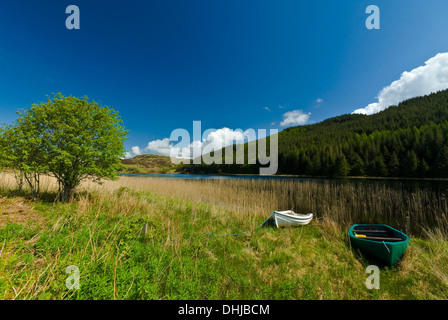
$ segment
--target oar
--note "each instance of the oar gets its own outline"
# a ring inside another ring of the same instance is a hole
[[[353,230],[356,232],[372,233],[388,233],[388,231],[384,230]]]
[[[370,237],[363,235],[358,235],[358,234],[355,236],[364,239],[371,240],[388,241],[403,241],[403,239],[399,238],[380,237]]]

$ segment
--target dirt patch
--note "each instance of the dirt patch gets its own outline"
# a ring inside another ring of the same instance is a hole
[[[31,201],[21,197],[9,198],[4,197],[0,197],[0,227],[6,226],[9,223],[15,223],[24,225],[30,222],[34,224],[35,222],[39,225],[44,222],[45,218],[40,216],[38,211],[35,210],[32,206]]]

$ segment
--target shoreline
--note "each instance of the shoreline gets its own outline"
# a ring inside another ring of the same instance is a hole
[[[422,178],[400,177],[386,177],[364,176],[355,176],[337,177],[315,176],[296,175],[282,174],[275,175],[265,176],[254,174],[241,174],[219,173],[119,173],[118,176],[182,176],[182,175],[187,176],[197,175],[204,176],[218,176],[241,177],[248,177],[271,178],[282,178],[305,179],[311,179],[334,180],[351,180],[349,179],[358,180],[385,180],[398,181],[402,180],[409,181],[447,181],[448,183],[448,178]]]

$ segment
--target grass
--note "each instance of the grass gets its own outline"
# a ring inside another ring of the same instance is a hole
[[[119,181],[107,182],[99,187],[86,184],[70,203],[51,202],[55,195],[51,180],[49,180],[42,200],[30,201],[25,192],[20,198],[7,178],[3,177],[3,186],[0,190],[0,215],[4,222],[0,227],[0,299],[352,299],[448,299],[448,241],[443,224],[422,229],[421,235],[412,237],[410,246],[403,260],[392,268],[382,267],[380,272],[380,290],[366,289],[366,266],[373,264],[351,247],[346,236],[346,224],[359,217],[344,210],[361,200],[354,192],[350,201],[343,195],[351,189],[341,189],[334,200],[336,187],[309,183],[289,185],[277,182],[248,181],[237,185],[233,180],[193,181],[148,178],[140,179],[122,177]],[[208,232],[222,234],[252,230],[262,222],[275,209],[289,208],[292,203],[316,213],[317,217],[309,226],[277,230],[270,223],[257,230],[240,236],[218,237],[203,235]],[[69,275],[65,272],[68,265],[76,265],[80,271],[80,290],[68,290],[65,284]],[[386,192],[379,188],[377,194],[370,195],[371,200],[381,198],[381,205],[387,204]],[[391,213],[383,213],[378,208],[374,219],[390,218]],[[328,194],[328,203],[321,204],[315,197]],[[435,206],[430,208],[435,215],[440,209]],[[278,195],[278,186],[286,190]],[[299,189],[292,194],[292,187]],[[146,223],[147,233],[142,232]]]

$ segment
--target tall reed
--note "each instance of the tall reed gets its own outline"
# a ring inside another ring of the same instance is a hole
[[[448,205],[445,192],[427,189],[416,189],[411,191],[399,185],[387,185],[383,183],[345,182],[330,180],[294,180],[252,179],[172,179],[150,178],[120,177],[119,181],[109,181],[98,187],[112,190],[121,187],[128,187],[133,189],[152,192],[176,198],[207,203],[225,207],[238,215],[265,218],[274,210],[286,210],[291,209],[300,213],[313,212],[318,220],[328,220],[338,224],[342,227],[346,227],[354,223],[385,223],[401,229],[405,228],[406,217],[410,216],[412,231],[420,234],[423,229],[435,229],[448,230],[448,221],[447,217]]]
[[[440,229],[448,232],[448,207],[447,196],[445,192],[431,189],[415,188],[411,191],[398,184],[391,185],[381,182],[347,181],[333,180],[261,179],[179,179],[121,176],[118,181],[104,181],[100,185],[88,181],[83,183],[79,190],[89,192],[95,190],[103,192],[111,192],[122,187],[143,191],[147,191],[175,198],[217,205],[228,209],[239,219],[252,218],[255,223],[275,210],[293,210],[300,213],[314,212],[317,221],[326,220],[345,228],[354,223],[384,223],[401,229],[405,228],[406,217],[410,218],[412,231],[418,234],[427,229]],[[10,175],[0,172],[0,187],[11,189],[14,185],[14,178]],[[57,184],[54,178],[44,177],[42,190],[57,192]]]

